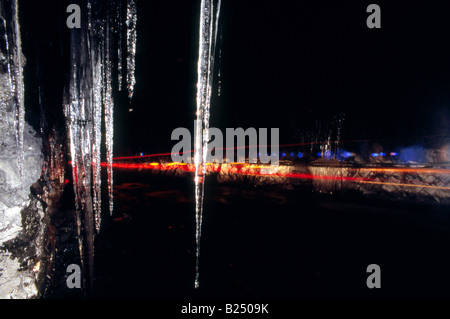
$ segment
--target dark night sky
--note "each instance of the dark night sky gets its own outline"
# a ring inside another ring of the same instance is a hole
[[[222,59],[220,63],[222,78],[222,96],[214,98],[211,113],[212,125],[218,127],[280,127],[282,143],[295,143],[298,137],[295,133],[311,119],[329,119],[341,112],[346,112],[343,139],[388,138],[400,143],[406,137],[430,135],[449,135],[450,66],[449,25],[450,4],[424,2],[413,5],[405,1],[375,1],[382,9],[382,29],[368,29],[366,25],[366,7],[374,1],[325,1],[308,3],[304,1],[235,1],[223,0],[221,23],[222,37]],[[171,130],[181,126],[192,129],[195,111],[196,71],[198,48],[198,35],[199,1],[148,1],[138,0],[137,86],[134,101],[129,106],[125,94],[117,95],[116,118],[116,155],[135,150],[138,145],[146,152],[167,152],[175,144],[170,139]],[[24,49],[29,61],[26,72],[37,81],[35,63],[40,60],[41,70],[52,66],[57,69],[47,72],[41,72],[48,83],[59,77],[54,88],[46,90],[49,102],[59,108],[67,56],[64,46],[67,30],[54,28],[66,22],[65,1],[45,0],[37,10],[35,2],[25,0],[22,5],[23,19]],[[28,99],[29,117],[36,117],[36,89],[29,83]],[[127,112],[130,107],[134,109],[133,113]]]

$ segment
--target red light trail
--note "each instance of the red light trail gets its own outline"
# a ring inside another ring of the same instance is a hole
[[[217,164],[207,164],[205,169],[209,172],[222,172],[230,174],[249,176],[274,177],[299,179],[322,180],[329,180],[355,182],[367,184],[382,185],[405,187],[427,188],[445,190],[450,190],[450,187],[429,185],[384,182],[369,178],[348,177],[340,176],[319,175],[300,173],[284,173],[280,172],[268,173],[262,172],[258,169],[265,168],[270,169],[272,166],[261,166],[249,164],[227,164],[227,167]],[[180,170],[191,173],[195,171],[195,165],[182,163],[170,163],[166,164],[156,163],[113,163],[113,168],[122,169],[153,170],[167,171],[170,170]],[[376,172],[420,173],[431,174],[449,174],[450,170],[438,169],[417,169],[389,168],[385,169],[381,168],[363,168],[360,170],[368,170]],[[102,163],[101,166],[106,167],[107,163]]]
[[[411,187],[428,188],[446,190],[450,190],[450,187],[441,186],[383,182],[372,178],[363,178],[307,174],[301,173],[283,173],[281,172],[267,173],[259,171],[260,168],[269,168],[272,166],[260,166],[253,164],[231,163],[223,165],[206,163],[206,170],[209,172],[223,172],[226,174],[233,174],[250,176],[273,177],[300,179],[334,180],[341,181],[357,182],[366,184],[385,185],[404,187]],[[172,170],[179,170],[191,173],[195,171],[195,165],[183,163],[169,163],[165,164],[157,163],[113,163],[112,167],[118,169],[155,170],[165,171]],[[368,171],[375,173],[405,173],[428,174],[450,174],[450,170],[446,169],[418,168],[350,168],[350,170]],[[117,157],[113,160],[125,160],[151,158],[162,157],[174,155],[181,155],[176,153],[161,153],[138,156],[133,156]],[[302,143],[278,145],[279,148],[286,147],[324,144],[328,142],[309,142]],[[254,148],[258,146],[242,146],[244,147],[222,148],[223,150],[249,148]],[[371,140],[353,140],[348,142],[367,142]],[[194,153],[193,149],[182,153]],[[107,163],[101,163],[101,167],[107,167]]]

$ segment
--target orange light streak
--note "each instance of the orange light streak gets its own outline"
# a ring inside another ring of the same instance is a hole
[[[367,181],[361,181],[361,183],[372,184],[386,185],[393,186],[409,187],[424,188],[428,188],[446,190],[450,190],[450,187],[438,186],[425,185],[413,184],[397,183],[379,182],[373,181],[369,181],[365,180]]]
[[[396,173],[418,173],[437,174],[450,174],[450,170],[448,169],[438,169],[416,168],[352,168],[352,170],[370,171],[375,172]]]
[[[271,168],[271,166],[264,166],[248,164],[236,163],[233,165],[233,169],[227,169],[219,165],[215,165],[211,163],[207,163],[206,167],[207,171],[214,172],[221,172],[222,170],[228,173],[249,176],[274,177],[304,179],[334,180],[341,181],[357,182],[365,184],[383,185],[405,187],[425,188],[445,190],[450,190],[450,187],[414,184],[396,183],[377,181],[367,178],[346,177],[338,176],[318,175],[299,173],[282,173],[278,172],[272,173],[262,173],[256,170],[263,168]],[[179,169],[188,172],[195,172],[195,164],[177,163],[170,163],[166,164],[154,163],[141,163],[137,164],[131,163],[112,163],[113,168],[124,169],[133,169],[170,170]],[[368,170],[378,172],[403,172],[426,173],[439,173],[448,174],[450,171],[443,169],[431,169],[387,168],[363,168],[359,170]],[[101,167],[107,167],[107,163],[101,163]],[[249,169],[255,169],[255,171],[249,171]]]

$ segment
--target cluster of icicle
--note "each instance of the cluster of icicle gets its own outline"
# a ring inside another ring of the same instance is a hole
[[[329,158],[331,157],[335,158],[336,155],[341,143],[341,138],[343,125],[345,118],[345,113],[341,112],[336,115],[329,121],[316,121],[315,134],[315,140],[319,142],[320,140],[320,151],[321,157]]]
[[[105,124],[104,137],[106,148],[106,155],[109,201],[109,208],[111,215],[113,208],[113,173],[112,166],[113,158],[114,90],[113,85],[117,84],[117,89],[121,88],[123,75],[122,60],[123,56],[122,25],[126,25],[127,43],[127,86],[129,90],[129,96],[132,97],[135,83],[134,79],[136,43],[136,0],[126,0],[126,15],[122,14],[123,6],[121,0],[103,1],[87,0],[82,11],[86,13],[86,18],[80,29],[71,29],[71,60],[70,79],[65,94],[65,114],[70,140],[70,150],[76,199],[77,222],[80,241],[80,249],[83,264],[83,246],[87,249],[86,258],[92,259],[93,251],[94,225],[97,232],[101,229],[101,180],[102,116]],[[114,73],[118,73],[117,82],[113,77]],[[92,261],[86,261],[92,267]]]
[[[24,60],[22,52],[21,35],[20,31],[19,14],[18,0],[6,1],[2,0],[0,3],[0,34],[2,35],[1,44],[1,55],[0,60],[2,76],[6,76],[8,88],[2,87],[2,99],[3,103],[7,103],[12,102],[14,109],[14,119],[13,121],[15,130],[17,149],[17,157],[20,176],[23,175],[24,147],[24,124],[25,120],[24,99],[24,89],[23,72]]]
[[[320,118],[314,117],[310,114],[305,114],[302,119],[292,119],[295,124],[300,127],[296,134],[296,138],[305,146],[309,144],[309,152],[314,155],[318,153],[321,157],[330,158],[335,158],[338,151],[341,146],[342,140],[342,134],[345,117],[345,112],[340,112],[333,115],[321,116]]]
[[[199,268],[200,246],[203,208],[204,182],[206,175],[206,165],[209,137],[210,108],[214,70],[214,64],[216,44],[217,40],[218,24],[220,13],[221,1],[207,0],[201,0],[199,47],[198,75],[197,92],[197,118],[195,130],[195,150],[194,154],[195,172],[196,227],[196,265],[195,288],[199,288]]]

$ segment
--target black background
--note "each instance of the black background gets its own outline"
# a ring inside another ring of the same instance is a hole
[[[389,139],[391,144],[415,143],[415,137],[448,135],[449,123],[448,105],[450,81],[448,34],[450,30],[448,23],[449,3],[423,2],[414,4],[404,1],[380,1],[382,29],[369,29],[366,25],[368,1],[327,1],[315,2],[293,1],[281,2],[264,1],[223,1],[218,47],[222,50],[222,60],[216,59],[216,75],[211,114],[211,125],[217,127],[280,127],[281,144],[298,142],[303,130],[316,120],[327,122],[341,112],[346,112],[342,139]],[[138,1],[137,85],[134,98],[130,104],[124,92],[116,94],[115,143],[115,155],[140,152],[169,152],[173,144],[169,136],[176,127],[186,127],[192,130],[195,117],[196,71],[198,57],[199,1]],[[39,127],[39,85],[42,92],[48,122],[52,122],[52,117],[62,116],[62,94],[67,74],[69,33],[65,24],[68,1],[21,1],[21,12],[24,53],[27,58],[26,75],[28,120]],[[221,73],[221,96],[217,97],[217,75],[220,67]]]

